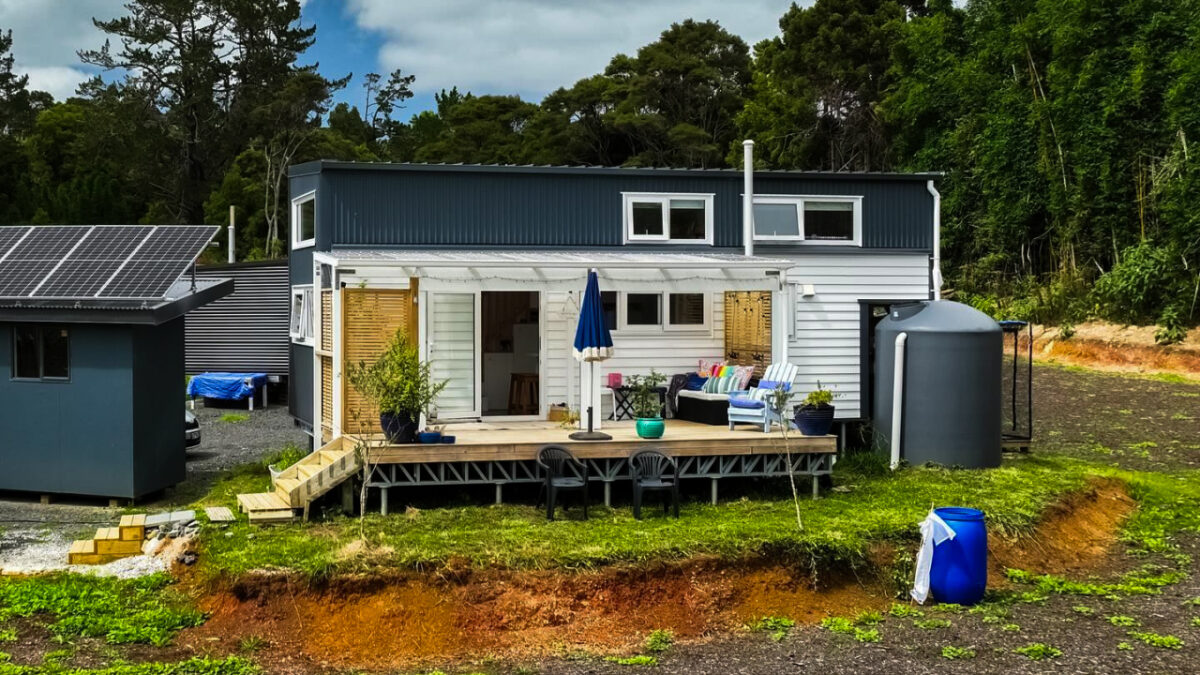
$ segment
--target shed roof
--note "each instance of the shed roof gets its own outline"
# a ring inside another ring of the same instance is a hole
[[[119,299],[103,298],[51,299],[0,297],[0,321],[44,323],[90,323],[158,325],[179,317],[193,309],[230,294],[235,289],[232,279],[196,278],[194,288],[190,279],[180,279],[173,284],[163,299]]]

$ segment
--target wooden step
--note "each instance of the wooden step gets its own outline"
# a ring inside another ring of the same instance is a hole
[[[237,497],[239,508],[242,512],[249,513],[253,513],[259,511],[268,511],[290,509],[291,507],[290,503],[273,491],[268,493],[257,493],[239,494]]]
[[[252,511],[249,514],[249,522],[257,524],[285,522],[293,522],[296,518],[295,510],[289,509],[266,510]]]
[[[298,464],[295,465],[297,477],[302,480],[306,480],[319,473],[322,469],[321,465]]]
[[[92,539],[81,539],[73,542],[68,552],[68,564],[75,565],[95,565],[108,563],[121,558],[128,557],[133,554],[105,554],[97,552],[97,542]],[[138,553],[140,554],[140,547]]]
[[[125,540],[121,538],[121,531],[119,527],[109,527],[107,528],[98,528],[94,536],[94,552],[99,555],[128,556],[141,554],[142,540]]]
[[[122,516],[119,523],[120,539],[127,541],[143,541],[145,537],[145,528],[146,514],[130,514]]]

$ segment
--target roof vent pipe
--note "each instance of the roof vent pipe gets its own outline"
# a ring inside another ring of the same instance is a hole
[[[754,188],[753,184],[754,160],[753,154],[754,141],[748,139],[743,141],[744,155],[743,221],[743,232],[744,254],[751,257],[754,253],[754,246],[753,235],[754,231],[753,214],[753,202]]]
[[[228,240],[227,253],[227,261],[232,265],[235,261],[235,206],[230,204],[229,211],[229,224],[227,227]]]

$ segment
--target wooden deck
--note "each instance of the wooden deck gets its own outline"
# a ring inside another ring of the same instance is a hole
[[[551,422],[514,422],[508,423],[476,422],[446,425],[443,433],[456,436],[455,444],[418,444],[398,445],[388,444],[379,436],[370,438],[369,462],[375,464],[404,464],[438,462],[463,462],[533,460],[541,447],[550,444],[561,444],[582,459],[615,459],[627,457],[639,449],[654,447],[676,457],[740,456],[784,453],[785,443],[793,454],[831,454],[836,452],[836,436],[806,437],[793,430],[786,440],[779,429],[765,435],[757,426],[740,425],[733,431],[727,427],[701,424],[679,420],[668,420],[663,438],[650,440],[637,437],[633,421],[606,422],[602,431],[614,437],[609,441],[578,441],[568,438],[571,431]]]

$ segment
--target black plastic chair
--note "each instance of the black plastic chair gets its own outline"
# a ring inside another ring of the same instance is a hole
[[[584,519],[588,519],[588,482],[586,465],[565,448],[558,445],[547,445],[540,449],[537,456],[537,461],[544,471],[545,477],[544,489],[546,493],[547,519],[554,520],[554,513],[559,491],[566,490],[581,490]]]
[[[641,508],[644,492],[656,491],[669,493],[670,504],[675,518],[679,518],[679,478],[677,464],[673,458],[656,449],[643,449],[629,457],[629,462],[633,484],[633,499],[634,515],[636,519],[641,520]],[[668,514],[668,501],[665,497],[663,502],[664,514]]]

